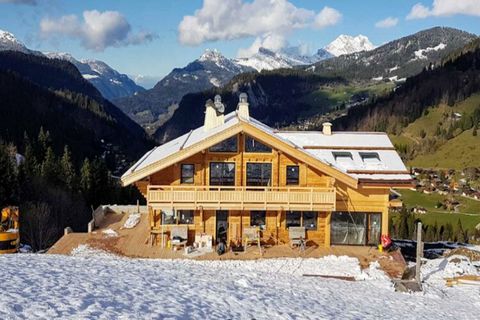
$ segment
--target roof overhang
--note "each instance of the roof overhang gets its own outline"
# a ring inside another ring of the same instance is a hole
[[[337,168],[314,157],[301,148],[285,140],[275,136],[242,119],[238,123],[203,140],[169,155],[163,159],[152,163],[142,168],[129,173],[122,176],[121,180],[123,187],[143,179],[154,173],[159,171],[202,151],[234,135],[242,132],[248,134],[257,138],[263,142],[272,146],[276,149],[289,155],[344,183],[349,186],[354,188],[358,188],[358,180]]]

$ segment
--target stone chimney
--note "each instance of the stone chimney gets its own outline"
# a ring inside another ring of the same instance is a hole
[[[205,111],[204,127],[204,131],[208,131],[224,123],[224,106],[219,95],[216,95],[213,102],[211,99],[207,99],[205,106],[206,110]]]
[[[237,113],[238,117],[247,121],[249,121],[249,108],[248,97],[246,93],[241,93],[239,96],[239,102],[237,106]]]
[[[328,122],[326,122],[322,124],[323,126],[322,131],[324,135],[332,135],[332,124]]]

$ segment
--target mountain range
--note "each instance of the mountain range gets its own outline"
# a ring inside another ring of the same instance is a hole
[[[178,104],[184,95],[226,85],[236,75],[247,72],[257,72],[310,65],[319,61],[331,58],[338,54],[352,53],[375,48],[366,37],[361,35],[356,37],[341,35],[325,48],[319,50],[312,55],[306,53],[299,47],[290,47],[282,49],[277,52],[264,48],[259,48],[258,52],[247,58],[228,59],[216,50],[207,49],[201,57],[182,68],[176,68],[160,81],[153,88],[129,97],[118,99],[114,101],[121,109],[151,133],[169,119],[178,107]]]
[[[139,86],[125,74],[121,74],[112,68],[104,62],[97,60],[78,60],[68,53],[59,53],[51,52],[43,53],[39,51],[35,51],[28,48],[12,34],[6,31],[0,30],[0,51],[7,51],[9,50],[21,52],[27,54],[44,55],[50,58],[61,59],[68,61],[75,65],[85,79],[89,81],[101,92],[102,96],[110,100],[132,95],[145,90],[143,87]]]
[[[75,161],[81,161],[86,157],[92,158],[102,156],[107,160],[113,173],[120,173],[131,160],[136,158],[152,145],[142,128],[101,95],[99,91],[81,75],[75,66],[66,60],[50,59],[43,55],[35,55],[12,51],[0,51],[0,115],[3,124],[0,130],[0,136],[3,141],[12,143],[22,149],[25,143],[25,136],[36,139],[41,129],[50,133],[50,138],[56,153],[61,153],[65,145],[70,146]]]
[[[397,88],[403,81],[397,82],[398,75],[405,78],[417,75],[426,68],[434,68],[448,55],[462,48],[473,40],[478,39],[475,35],[451,28],[432,28],[391,42],[369,51],[344,55],[321,61],[311,66],[291,69],[283,69],[238,75],[222,88],[212,89],[195,94],[188,94],[182,98],[174,115],[157,130],[154,135],[157,140],[163,142],[201,125],[201,113],[204,109],[203,102],[217,93],[227,97],[235,96],[242,90],[248,93],[252,116],[274,127],[294,126],[295,129],[318,129],[326,114],[331,119],[346,113],[353,106],[371,102],[389,94]],[[377,80],[373,78],[381,72],[396,74],[397,78]],[[234,106],[227,106],[230,100],[226,99],[227,109]],[[231,98],[233,105],[236,98]]]

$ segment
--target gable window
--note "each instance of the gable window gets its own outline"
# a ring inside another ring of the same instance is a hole
[[[365,165],[380,165],[381,163],[380,158],[378,153],[374,152],[360,152],[359,154],[362,160]]]
[[[267,186],[271,185],[271,177],[272,167],[271,163],[246,163],[246,186]]]
[[[237,136],[233,136],[233,137],[227,139],[209,148],[210,153],[211,152],[218,152],[233,153],[237,152],[238,148],[237,143]]]
[[[235,185],[235,163],[229,162],[210,162],[210,185],[214,185],[233,186]]]
[[[181,167],[181,183],[184,184],[193,184],[194,182],[194,165],[192,164],[182,164]]]
[[[309,211],[302,212],[300,211],[287,211],[286,216],[286,228],[293,227],[301,227],[299,226],[305,227],[306,230],[317,230],[317,220],[318,214],[317,212]]]
[[[255,227],[259,227],[261,231],[262,230],[265,230],[266,222],[266,211],[251,211],[250,214],[250,226]]]
[[[299,185],[299,166],[297,165],[290,165],[286,167],[286,184],[289,185]]]
[[[178,224],[193,224],[194,222],[194,211],[192,210],[178,210],[177,212],[178,220]]]
[[[268,146],[262,143],[247,135],[245,137],[245,152],[256,153],[271,153],[272,149]]]

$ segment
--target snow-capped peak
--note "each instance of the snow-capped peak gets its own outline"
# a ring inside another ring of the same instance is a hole
[[[13,34],[11,33],[0,29],[0,41],[3,42],[9,42],[21,44],[21,42],[17,40]]]
[[[199,61],[205,61],[220,62],[226,59],[217,49],[206,49],[199,59]]]
[[[354,53],[356,52],[373,50],[375,47],[366,36],[362,35],[361,34],[355,37],[347,35],[343,35],[338,36],[335,40],[325,47],[325,50],[332,54],[332,55],[337,56]]]

